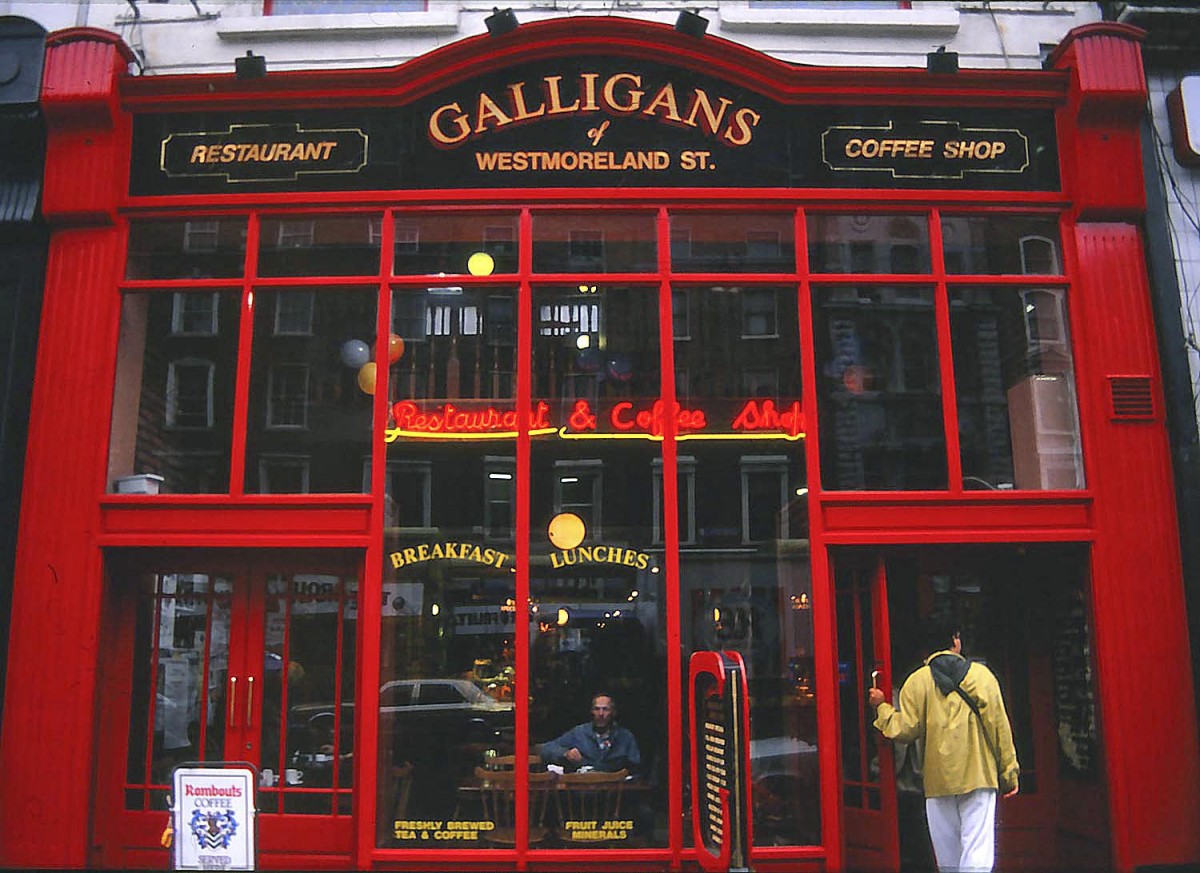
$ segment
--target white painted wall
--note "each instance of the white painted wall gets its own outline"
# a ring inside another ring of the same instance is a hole
[[[268,71],[388,66],[398,64],[460,39],[485,32],[484,18],[497,6],[512,8],[521,22],[592,15],[617,15],[673,24],[681,8],[692,9],[710,20],[708,34],[728,38],[792,63],[825,66],[924,67],[926,53],[942,45],[959,53],[964,68],[1037,68],[1047,48],[1057,43],[1070,28],[1101,19],[1096,2],[924,2],[916,0],[911,10],[900,10],[887,0],[870,4],[839,2],[753,7],[745,0],[710,0],[698,3],[675,0],[443,0],[429,0],[425,12],[274,16],[262,17],[263,0],[170,0],[166,2],[115,0],[0,0],[0,13],[29,17],[51,30],[77,26],[99,27],[120,34],[141,56],[145,76],[232,70],[233,60],[250,50],[267,58]]]

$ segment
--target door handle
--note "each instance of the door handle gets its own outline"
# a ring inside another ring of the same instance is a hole
[[[236,711],[237,689],[237,677],[232,675],[229,679],[229,719],[228,723],[230,727],[237,727]]]
[[[247,678],[247,701],[245,727],[252,727],[253,721],[254,678],[252,675]]]

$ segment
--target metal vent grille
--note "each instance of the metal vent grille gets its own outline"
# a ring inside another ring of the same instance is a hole
[[[1109,382],[1112,420],[1117,421],[1150,421],[1154,419],[1154,403],[1150,376],[1109,376]]]

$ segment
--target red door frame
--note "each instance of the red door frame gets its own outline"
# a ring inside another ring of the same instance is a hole
[[[722,40],[684,38],[664,26],[612,19],[570,19],[525,26],[504,40],[466,39],[404,65],[402,73],[363,77],[358,71],[278,75],[241,83],[230,76],[125,77],[132,55],[117,36],[88,28],[51,34],[42,87],[49,139],[43,210],[53,228],[15,578],[0,792],[0,826],[13,837],[0,850],[0,862],[17,866],[87,864],[87,828],[61,825],[89,820],[91,798],[78,774],[91,772],[98,748],[88,743],[64,753],[50,736],[90,736],[93,707],[107,704],[98,690],[101,546],[150,544],[350,546],[367,550],[364,579],[378,577],[382,559],[370,533],[381,514],[381,479],[368,498],[162,500],[155,508],[102,495],[110,397],[95,385],[110,385],[118,315],[113,292],[124,247],[114,226],[121,208],[136,206],[161,214],[237,206],[241,201],[216,196],[141,198],[135,205],[125,197],[132,112],[267,106],[284,109],[352,95],[364,105],[415,98],[502,62],[518,49],[539,57],[567,55],[607,44],[616,55],[657,54],[795,103],[808,99],[919,103],[1059,107],[1063,195],[1022,195],[982,192],[761,191],[754,201],[835,206],[841,201],[960,208],[973,204],[1070,210],[1064,242],[1075,302],[1071,309],[1089,487],[1084,493],[1005,494],[823,494],[811,475],[813,578],[819,580],[827,546],[840,542],[1078,540],[1095,542],[1093,595],[1116,866],[1200,860],[1200,834],[1180,817],[1200,804],[1200,765],[1179,574],[1179,552],[1147,284],[1136,223],[1144,208],[1136,128],[1146,95],[1134,28],[1098,24],[1074,30],[1050,59],[1051,71],[965,71],[954,77],[931,77],[922,71],[794,68]],[[1157,413],[1147,427],[1113,422],[1108,412],[1108,377],[1114,372],[1147,376]],[[792,853],[837,865],[840,821],[829,776],[835,742],[826,705],[822,738],[824,850]],[[437,192],[442,203],[556,203],[563,191]],[[383,856],[373,850],[373,774],[360,764],[359,864]],[[643,190],[619,193],[630,205],[676,198],[719,206],[742,192]],[[1150,640],[1157,659],[1184,666],[1151,688],[1124,680]],[[345,197],[318,195],[256,195],[259,204],[338,208]],[[361,688],[377,688],[379,654],[368,637],[359,651]],[[380,192],[352,198],[357,205],[422,201],[422,195]],[[614,202],[612,190],[569,191],[568,201]],[[376,727],[363,718],[357,728],[360,748],[374,749]],[[360,625],[378,628],[378,604],[366,597]],[[87,641],[68,662],[61,641]],[[444,863],[457,866],[483,860],[444,853]],[[805,360],[805,397],[811,397],[812,360]],[[53,578],[76,580],[71,590],[48,583],[47,566]],[[816,434],[810,434],[808,464],[815,473]],[[1150,757],[1130,753],[1148,747],[1176,752]],[[952,374],[943,373],[944,398],[953,398]],[[1140,525],[1127,524],[1133,497]],[[677,848],[668,861],[675,868],[686,858]],[[830,629],[816,621],[817,645]],[[1134,599],[1152,608],[1129,610]]]
[[[853,659],[846,682],[860,692],[852,705],[858,705],[859,742],[861,779],[852,784],[839,766],[839,783],[844,789],[857,790],[860,805],[847,805],[842,799],[843,841],[846,866],[855,870],[884,872],[899,870],[898,820],[893,747],[873,727],[874,713],[867,704],[866,693],[872,685],[872,672],[879,671],[875,680],[889,698],[893,687],[886,570],[882,556],[876,556],[869,570],[869,579],[864,586],[860,578],[854,576],[846,587],[838,585],[839,592],[845,590],[850,595],[854,621]],[[866,624],[871,628],[871,663],[863,663],[865,645],[863,629]],[[876,749],[878,773],[871,777],[867,749]],[[835,556],[834,569],[857,569],[854,559],[842,560]],[[872,790],[878,793],[879,807],[873,809],[866,798]],[[868,594],[866,616],[863,612],[863,593]],[[841,656],[842,644],[840,640],[835,650]]]
[[[163,569],[173,565],[227,574],[234,584],[229,598],[229,632],[225,708],[209,729],[222,729],[225,761],[260,764],[261,721],[264,710],[264,649],[268,574],[319,570],[355,576],[362,561],[355,555],[329,550],[308,559],[270,550],[218,552],[192,549],[163,554],[124,550],[115,558],[117,574],[127,569]],[[116,867],[161,866],[164,854],[158,841],[169,819],[164,811],[126,811],[125,793],[134,657],[134,623],[128,619],[136,612],[138,592],[124,588],[124,580],[108,579],[102,630],[106,654],[98,691],[105,703],[97,715],[97,762],[92,845],[95,865]],[[260,795],[257,844],[259,863],[267,867],[290,867],[321,858],[323,866],[343,866],[351,861],[354,839],[352,818],[271,813]]]

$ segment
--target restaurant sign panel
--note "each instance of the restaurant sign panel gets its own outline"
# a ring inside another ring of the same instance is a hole
[[[656,61],[595,55],[545,60],[498,69],[401,105],[337,110],[146,114],[135,117],[131,172],[131,194],[154,195],[271,191],[390,190],[536,187],[967,188],[1031,191],[1059,189],[1053,111],[968,107],[821,105],[784,103],[739,84]]]

